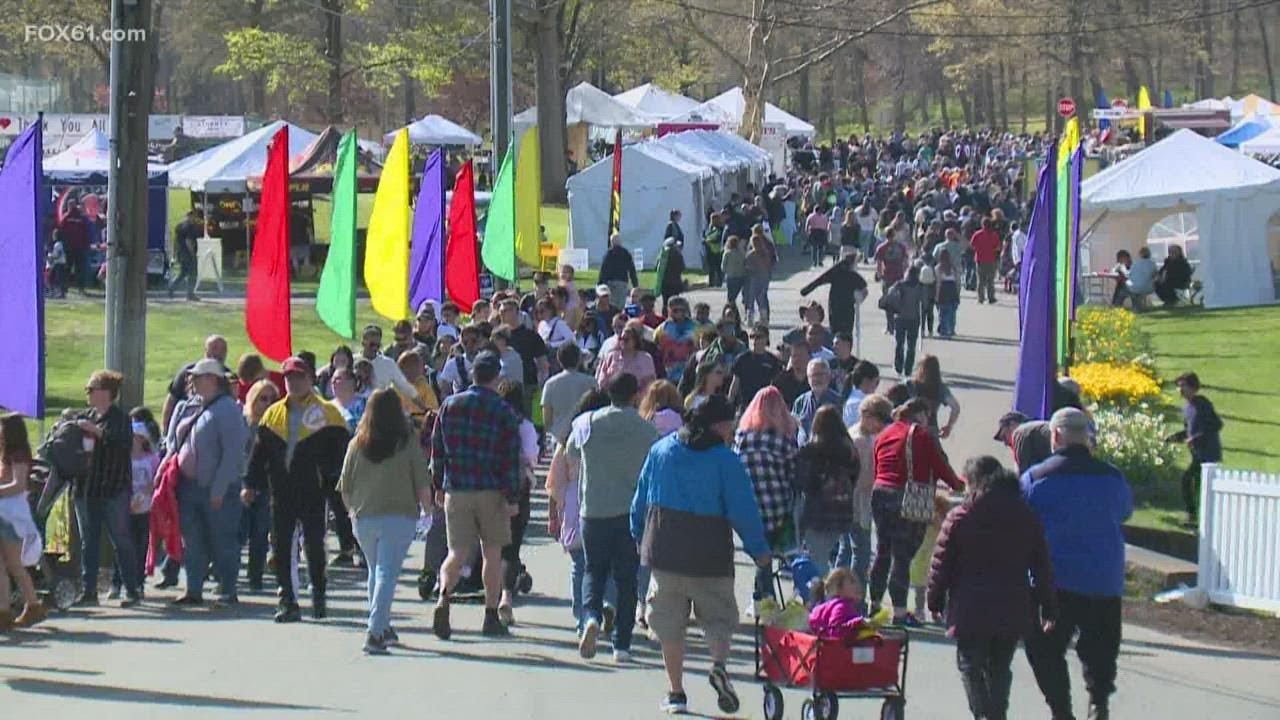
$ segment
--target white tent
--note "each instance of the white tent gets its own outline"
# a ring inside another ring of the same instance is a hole
[[[1272,127],[1271,129],[1239,144],[1238,148],[1240,152],[1249,155],[1280,155],[1280,127]]]
[[[570,126],[581,124],[614,128],[644,128],[651,127],[657,122],[657,118],[622,102],[587,82],[583,82],[568,91],[565,98],[566,110],[566,124]],[[513,123],[517,128],[533,126],[537,121],[537,107],[532,107],[518,114],[513,119]]]
[[[672,122],[707,122],[723,124],[735,127],[740,126],[745,108],[745,99],[741,87],[735,87],[676,117]],[[812,137],[817,133],[814,126],[771,103],[765,103],[764,124],[781,126],[787,136],[799,136]]]
[[[439,115],[429,114],[405,127],[409,130],[409,139],[412,144],[429,145],[451,145],[477,146],[482,144],[482,139],[471,131]],[[399,130],[387,133],[384,137],[384,142],[390,146]]]
[[[698,101],[683,95],[671,93],[652,83],[645,83],[630,90],[614,95],[614,99],[642,112],[663,120],[678,116],[700,105]]]
[[[679,210],[686,241],[683,254],[691,266],[700,263],[700,245],[695,239],[701,236],[710,209],[722,206],[732,193],[743,191],[747,182],[758,182],[770,168],[768,154],[743,140],[719,132],[691,131],[672,134],[657,140],[624,146],[622,164],[622,214],[620,231],[628,248],[643,250],[645,264],[651,268],[660,251],[670,210]],[[589,263],[598,265],[606,248],[612,177],[612,157],[607,157],[571,177],[567,183],[570,211],[568,248],[587,248]]]
[[[109,158],[110,150],[108,137],[95,127],[73,144],[61,152],[43,160],[43,170],[45,175],[55,180],[81,180],[93,175],[106,175],[109,171]],[[148,163],[148,175],[154,177],[164,173],[166,168],[161,164]]]
[[[1082,183],[1082,227],[1089,228],[1087,267],[1094,272],[1110,268],[1119,249],[1134,250],[1147,242],[1151,227],[1169,215],[1193,212],[1198,228],[1198,246],[1187,254],[1196,266],[1195,278],[1203,282],[1206,307],[1266,304],[1276,299],[1274,258],[1277,252],[1276,241],[1268,237],[1269,221],[1280,209],[1280,172],[1184,128]]]
[[[275,133],[287,124],[289,131],[289,143],[288,154],[290,158],[302,152],[315,141],[318,135],[279,119],[243,136],[175,162],[169,166],[169,186],[189,189],[197,192],[216,193],[246,193],[246,177],[261,176],[265,172],[268,146]]]

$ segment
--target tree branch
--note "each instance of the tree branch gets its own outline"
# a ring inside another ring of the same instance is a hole
[[[798,74],[813,65],[821,63],[852,42],[872,34],[881,28],[915,11],[944,2],[946,0],[918,0],[902,7],[857,31],[837,38],[826,43],[827,48],[819,50],[811,49],[791,56],[774,60],[775,64],[800,61],[797,65],[774,76],[773,80],[777,82],[785,80]]]
[[[745,75],[747,64],[734,55],[722,44],[710,34],[704,31],[695,18],[691,7],[685,3],[681,6],[689,23],[689,27],[697,36],[711,47],[717,53],[726,59],[741,73]]]

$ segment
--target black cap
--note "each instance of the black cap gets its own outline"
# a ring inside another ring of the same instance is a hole
[[[993,437],[993,440],[1002,441],[1001,432],[1009,424],[1019,425],[1025,422],[1029,419],[1026,415],[1018,411],[1010,411],[1003,414],[1000,418],[998,424],[997,431]]]

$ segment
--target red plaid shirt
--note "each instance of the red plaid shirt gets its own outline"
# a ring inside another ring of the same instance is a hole
[[[519,498],[520,482],[519,464],[520,460],[519,417],[497,393],[487,388],[472,385],[467,391],[450,396],[441,407],[432,437],[431,468],[434,486],[451,492],[461,491],[500,490],[512,502]]]

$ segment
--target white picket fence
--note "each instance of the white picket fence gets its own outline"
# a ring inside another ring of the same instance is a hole
[[[1202,468],[1198,586],[1215,603],[1271,612],[1280,613],[1280,475],[1228,469],[1214,464],[1205,464]]]

